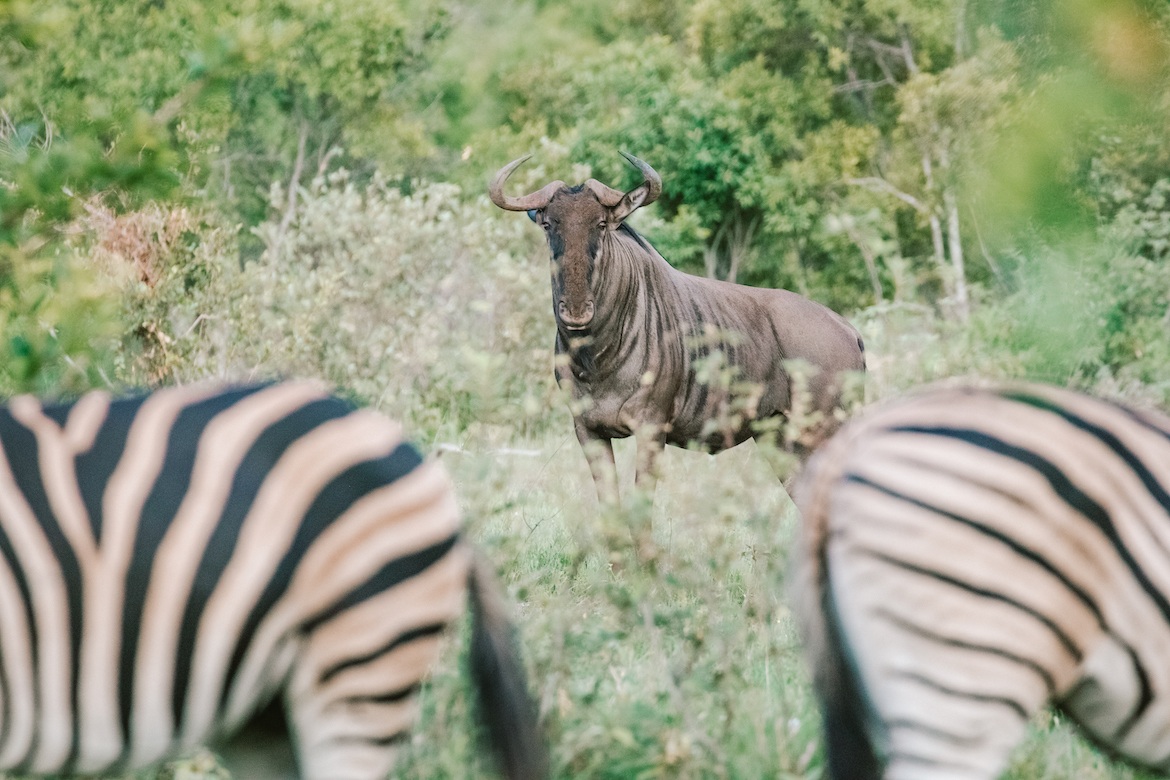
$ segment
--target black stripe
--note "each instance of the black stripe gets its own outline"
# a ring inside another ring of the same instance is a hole
[[[1170,624],[1170,605],[1165,594],[1155,587],[1143,570],[1134,559],[1113,524],[1108,512],[1072,483],[1062,471],[1049,461],[1029,450],[1009,444],[984,433],[967,429],[943,428],[916,426],[900,426],[889,430],[955,438],[1014,459],[1030,467],[1042,475],[1062,499],[1104,533],[1135,579],[1158,608],[1166,622]]]
[[[424,461],[416,448],[404,442],[386,456],[355,464],[333,478],[320,492],[308,509],[291,544],[249,614],[236,641],[220,698],[221,706],[225,703],[230,687],[260,623],[287,590],[299,565],[307,552],[323,532],[357,501],[377,490],[393,483],[414,471]]]
[[[11,470],[21,493],[38,520],[59,567],[60,578],[65,590],[69,629],[69,666],[74,672],[71,676],[71,749],[66,763],[72,763],[79,747],[77,700],[78,691],[76,671],[79,667],[80,646],[83,621],[83,581],[79,561],[51,508],[40,470],[38,444],[32,431],[20,424],[7,408],[0,408],[0,440],[5,448]],[[36,738],[26,759],[36,754]],[[39,700],[36,717],[40,718]],[[39,672],[35,684],[39,686]]]
[[[362,656],[354,656],[325,669],[320,676],[319,683],[324,685],[337,675],[351,668],[367,664],[376,660],[402,646],[419,639],[430,637],[442,632],[448,624],[444,622],[439,622],[426,625],[408,630],[388,643]]]
[[[1009,697],[970,691],[966,691],[945,685],[918,672],[902,670],[891,670],[891,677],[912,681],[949,696],[977,702],[1001,705],[1010,709],[1016,713],[1022,721],[1027,721],[1032,714],[1020,703]]]
[[[1066,410],[1045,399],[1019,392],[1021,393],[1005,393],[1005,397],[1048,412],[1058,416],[1075,427],[1095,437],[1100,441],[1132,470],[1150,494],[1166,512],[1170,514],[1170,495],[1141,459],[1120,441],[1113,433]],[[1159,543],[1157,535],[1152,535],[1153,543]],[[1167,552],[1165,547],[1159,544],[1164,553]]]
[[[1070,579],[1058,568],[1040,553],[1029,548],[995,528],[967,517],[951,512],[871,480],[861,475],[850,472],[843,477],[845,481],[865,486],[893,498],[972,529],[993,539],[1045,570],[1055,578],[1081,602],[1093,615],[1099,627],[1106,629],[1106,621],[1100,608],[1090,594]],[[986,488],[1021,504],[1018,497],[990,487]],[[930,467],[916,461],[915,466]],[[1028,509],[1038,514],[1037,510]]]
[[[350,697],[341,700],[337,703],[343,705],[365,704],[384,705],[396,703],[405,700],[420,690],[422,684],[421,679],[403,688],[388,692],[377,694],[369,694]]]
[[[359,744],[371,745],[379,747],[386,747],[403,744],[408,741],[410,733],[410,726],[404,729],[385,736],[373,737],[366,737],[354,735],[339,735],[325,740],[317,744],[326,745],[332,744],[336,745]]]
[[[20,593],[27,623],[29,648],[31,656],[32,678],[31,683],[33,712],[39,723],[40,703],[38,633],[29,583],[5,527],[0,521],[0,553],[11,572]],[[2,723],[6,728],[0,728],[0,750],[6,748],[9,739],[12,735],[12,729],[7,727],[12,721],[12,704],[9,694],[11,690],[8,678],[8,671],[2,650],[4,642],[0,641],[0,677],[3,681]],[[30,760],[36,749],[36,729],[29,750],[17,764],[22,765]],[[0,432],[0,446],[3,446],[4,436]]]
[[[1128,654],[1139,682],[1139,698],[1127,716],[1123,719],[1111,738],[1114,743],[1119,743],[1137,723],[1149,703],[1149,699],[1153,694],[1148,674],[1140,661],[1136,650],[1110,629],[1100,611],[1090,596],[1065,579],[1063,575],[1050,567],[1046,559],[1034,558],[1035,562],[1051,571],[1081,598],[1082,603],[1093,612],[1101,630],[1114,639]],[[1020,505],[1023,510],[1039,515],[1039,511],[1022,501],[1020,497],[1009,493],[998,487],[975,480],[969,476],[957,474],[939,463],[928,463],[914,459],[904,460],[916,468],[925,469],[963,479],[985,491],[995,493]],[[1028,555],[1028,551],[1015,547],[1013,540],[1002,536],[996,531],[908,497],[859,477],[853,481],[867,484],[890,495],[915,504],[934,513],[946,516],[985,532],[1008,544],[1022,554]],[[1068,699],[1074,695],[1071,691],[1063,698]]]
[[[169,432],[165,453],[159,474],[144,503],[127,574],[122,620],[119,678],[119,703],[122,733],[131,734],[131,712],[133,701],[134,673],[143,608],[158,546],[186,494],[194,466],[198,441],[207,425],[218,415],[239,401],[259,391],[263,387],[248,387],[235,389],[196,401],[179,411]],[[129,757],[130,743],[128,739],[116,764],[121,765]]]
[[[455,546],[459,539],[459,534],[455,533],[442,541],[413,553],[400,557],[389,562],[367,580],[338,601],[310,617],[301,625],[304,633],[310,633],[322,624],[351,608],[372,597],[384,592],[404,581],[420,574],[439,561]]]
[[[1066,475],[1052,463],[1030,450],[1010,444],[984,433],[968,429],[922,426],[898,426],[889,430],[955,438],[1014,459],[1032,468],[1043,476],[1057,495],[1076,511],[1092,523],[1105,535],[1136,581],[1162,614],[1164,624],[1170,623],[1170,605],[1165,594],[1154,585],[1123,542],[1107,511],[1072,483]],[[1153,691],[1147,688],[1141,692],[1136,718],[1153,702]]]
[[[124,450],[131,426],[146,398],[136,398],[116,401],[110,404],[106,417],[98,431],[92,447],[75,458],[75,465],[79,490],[89,517],[95,541],[100,545],[103,531],[103,498],[104,492]]]
[[[172,700],[173,714],[176,725],[182,723],[198,629],[204,611],[234,553],[243,524],[262,486],[281,457],[292,445],[322,424],[348,415],[354,408],[338,398],[323,398],[311,401],[268,426],[256,439],[239,464],[223,512],[202,552],[180,626]],[[301,518],[289,517],[288,522],[299,522]]]
[[[936,570],[917,565],[869,548],[858,548],[858,551],[903,570],[915,573],[955,587],[972,594],[1007,604],[1031,616],[1044,625],[1054,634],[1078,664],[1083,658],[1083,653],[1066,633],[1048,616],[999,592],[980,588],[964,581],[943,574]]]
[[[878,608],[874,614],[896,625],[901,629],[935,644],[992,655],[1024,667],[1035,673],[1042,681],[1050,698],[1055,693],[1055,680],[1048,670],[1035,661],[999,647],[967,641],[943,635],[900,616],[885,608]]]
[[[1139,696],[1128,715],[1121,722],[1111,737],[1113,744],[1120,744],[1136,725],[1151,703],[1153,696],[1152,688],[1149,677],[1135,649],[1125,644],[1126,649],[1139,682]]]

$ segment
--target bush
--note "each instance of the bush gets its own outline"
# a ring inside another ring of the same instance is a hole
[[[147,385],[213,376],[238,379],[285,376],[318,377],[409,422],[420,433],[446,428],[461,432],[474,422],[528,427],[538,423],[554,394],[546,259],[526,221],[494,216],[486,200],[464,201],[457,186],[419,183],[409,194],[379,178],[360,187],[345,172],[318,180],[289,207],[287,194],[278,186],[270,192],[274,216],[255,231],[266,247],[262,256],[240,268],[232,253],[233,231],[187,211],[152,208],[116,219],[91,210],[90,227],[97,240],[91,254],[127,292],[128,347],[124,363],[129,375]]]

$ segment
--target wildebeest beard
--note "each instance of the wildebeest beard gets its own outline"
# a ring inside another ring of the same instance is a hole
[[[566,351],[571,360],[570,367],[575,378],[581,381],[590,381],[596,377],[596,364],[592,332],[587,329],[580,332],[565,340]],[[562,334],[561,339],[565,338]]]

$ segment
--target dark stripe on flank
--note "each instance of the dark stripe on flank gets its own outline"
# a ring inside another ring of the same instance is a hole
[[[850,472],[844,476],[844,481],[862,485],[888,496],[974,530],[998,542],[1042,568],[1055,578],[1083,604],[1093,615],[1099,627],[1105,628],[1105,618],[1100,608],[1089,593],[1068,578],[1064,572],[1058,568],[1040,553],[1025,546],[1015,539],[990,526],[967,517],[951,512],[873,481],[866,477]]]
[[[1165,621],[1170,624],[1170,603],[1164,593],[1154,586],[1121,539],[1107,511],[1072,483],[1062,471],[1049,461],[1029,450],[1008,443],[978,431],[967,429],[919,426],[900,426],[889,429],[894,431],[915,433],[959,439],[1016,460],[1028,466],[1043,476],[1057,495],[1071,507],[1097,527],[1108,539],[1135,579],[1161,612]]]
[[[1010,444],[984,433],[968,429],[922,426],[897,426],[891,430],[954,438],[1011,458],[1028,466],[1043,476],[1057,495],[1104,534],[1135,580],[1162,614],[1164,623],[1170,623],[1170,605],[1165,594],[1153,584],[1123,542],[1107,511],[1072,483],[1068,477],[1052,463],[1030,450]],[[1133,717],[1138,719],[1153,700],[1153,691],[1147,687],[1141,693],[1139,705]]]
[[[885,608],[878,608],[874,614],[897,626],[903,630],[935,644],[991,655],[1026,668],[1036,674],[1042,681],[1050,698],[1055,691],[1055,681],[1050,671],[1037,662],[1001,648],[986,644],[981,644],[943,635],[930,629],[912,622]]]
[[[1066,410],[1045,399],[1023,393],[1005,393],[1006,398],[1052,413],[1077,428],[1095,437],[1128,466],[1139,479],[1150,494],[1166,511],[1170,513],[1170,495],[1141,459],[1120,441],[1113,433]]]
[[[1139,681],[1139,697],[1129,713],[1121,722],[1112,736],[1113,743],[1118,744],[1124,740],[1135,726],[1147,709],[1152,699],[1153,694],[1149,676],[1144,667],[1139,656],[1133,647],[1125,646],[1135,672]],[[1158,663],[1165,659],[1157,658]]]
[[[103,497],[110,479],[125,449],[130,429],[145,399],[137,398],[111,402],[106,416],[96,436],[92,447],[75,458],[75,465],[79,490],[88,514],[95,541],[100,545],[103,531]]]
[[[35,515],[56,560],[67,600],[63,606],[68,610],[69,654],[68,666],[72,671],[70,684],[71,724],[71,745],[67,765],[73,762],[79,746],[77,702],[77,676],[83,619],[82,574],[77,556],[52,511],[40,469],[38,443],[33,432],[18,422],[7,408],[0,408],[0,440],[4,445],[10,468],[20,492]],[[33,746],[26,759],[36,754],[36,739],[34,734]],[[39,657],[35,656],[34,666],[39,667]],[[39,672],[33,686],[39,687]],[[38,705],[37,716],[39,720],[41,710]]]
[[[364,665],[376,660],[400,647],[419,639],[435,636],[445,630],[447,625],[444,621],[410,629],[383,646],[365,655],[352,657],[325,669],[320,676],[319,683],[325,684],[339,674],[351,668]]]
[[[917,672],[895,670],[890,673],[893,677],[911,681],[949,696],[982,703],[1001,705],[1015,712],[1021,720],[1025,721],[1029,719],[1031,714],[1022,704],[1008,697],[971,691],[966,691],[948,686]]]
[[[371,745],[379,747],[389,747],[393,745],[400,745],[406,743],[409,738],[409,727],[392,734],[375,737],[367,737],[352,735],[339,735],[323,741],[321,744],[327,745],[332,744],[336,745],[359,744]]]
[[[959,579],[944,574],[934,569],[930,569],[869,548],[859,548],[859,552],[905,571],[911,572],[952,586],[972,594],[1009,605],[1030,616],[1048,628],[1078,664],[1083,658],[1083,653],[1069,636],[1048,616],[1002,593],[978,587]]]
[[[973,734],[961,735],[908,718],[897,718],[883,721],[886,729],[890,731],[898,730],[911,731],[927,735],[933,738],[945,741],[957,747],[968,747],[981,744],[983,740],[982,736]]]
[[[236,389],[194,402],[181,410],[176,417],[169,432],[164,458],[159,474],[144,503],[127,575],[122,620],[122,635],[119,676],[119,709],[123,734],[130,734],[135,664],[142,611],[158,547],[187,491],[194,466],[198,441],[207,425],[219,414],[241,400],[263,388],[257,387]],[[123,763],[129,757],[130,743],[128,739],[118,763]]]
[[[349,697],[338,703],[345,705],[362,704],[389,705],[405,700],[421,689],[421,680],[400,689],[383,693]]]
[[[206,607],[234,553],[242,526],[262,486],[279,460],[291,446],[310,432],[325,423],[349,415],[353,407],[337,398],[324,398],[311,401],[270,425],[256,439],[239,464],[223,513],[210,536],[199,562],[180,626],[172,701],[175,724],[181,724],[200,621]],[[298,518],[289,518],[290,523]]]
[[[320,535],[357,501],[413,472],[424,461],[416,448],[406,442],[399,445],[387,456],[354,464],[330,480],[316,497],[303,518],[290,546],[251,611],[237,638],[219,700],[221,708],[226,701],[231,685],[260,623],[287,590],[301,561]]]
[[[302,626],[303,632],[310,633],[325,622],[372,597],[384,592],[404,581],[420,574],[439,561],[455,546],[459,539],[459,534],[455,533],[444,540],[415,552],[390,561],[366,581],[335,603],[307,619]]]

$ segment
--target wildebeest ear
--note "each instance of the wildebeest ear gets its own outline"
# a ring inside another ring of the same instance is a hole
[[[610,220],[616,225],[645,203],[650,191],[650,183],[644,183],[625,193],[619,203],[610,209]]]
[[[539,219],[539,210],[535,209],[530,209],[526,211],[529,219],[535,223],[538,223]]]

